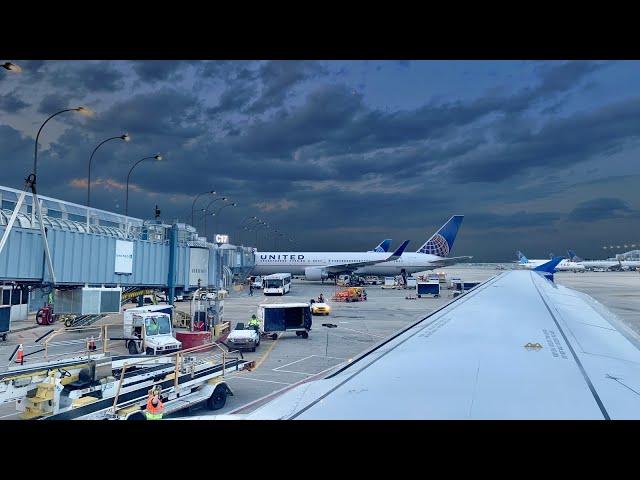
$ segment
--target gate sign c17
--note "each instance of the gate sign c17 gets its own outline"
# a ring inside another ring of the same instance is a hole
[[[120,240],[116,240],[115,255],[115,267],[114,269],[116,274],[133,274],[133,256],[134,242]]]
[[[221,244],[225,244],[229,243],[229,240],[228,235],[222,234],[216,234],[215,237],[215,243]]]

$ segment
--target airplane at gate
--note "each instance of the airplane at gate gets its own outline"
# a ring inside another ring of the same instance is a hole
[[[264,275],[274,273],[290,273],[294,275],[302,275],[308,280],[319,280],[345,273],[354,273],[360,275],[368,275],[387,276],[404,275],[451,265],[473,257],[468,256],[448,257],[463,219],[463,215],[454,215],[414,253],[401,253],[394,256],[384,252],[255,252],[255,265],[252,275]]]

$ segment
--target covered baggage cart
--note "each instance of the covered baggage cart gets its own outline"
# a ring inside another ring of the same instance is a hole
[[[258,315],[261,325],[261,331],[275,340],[280,332],[296,331],[296,335],[304,338],[308,338],[308,332],[311,328],[312,322],[312,316],[309,303],[288,303],[284,304],[261,304],[258,308]]]

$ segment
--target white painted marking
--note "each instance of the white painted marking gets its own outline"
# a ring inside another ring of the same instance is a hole
[[[288,385],[292,385],[290,384],[292,383],[275,381],[260,379],[244,376],[234,376],[233,379],[243,379],[256,381],[263,382],[281,384]]]

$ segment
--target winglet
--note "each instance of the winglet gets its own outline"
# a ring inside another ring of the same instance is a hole
[[[387,258],[387,261],[399,259],[410,242],[410,240],[405,240],[391,256]]]
[[[536,271],[544,272],[549,273],[553,273],[558,264],[565,258],[561,256],[556,256],[551,260],[534,268],[533,270]]]

